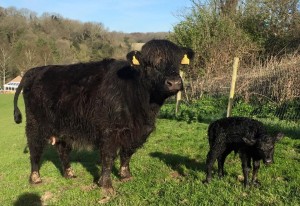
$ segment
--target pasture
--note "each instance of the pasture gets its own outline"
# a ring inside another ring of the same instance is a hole
[[[226,176],[220,180],[216,174],[216,163],[214,169],[214,177],[210,185],[204,185],[201,181],[205,178],[204,165],[208,149],[207,132],[208,123],[188,122],[166,119],[158,119],[155,130],[151,135],[146,144],[134,154],[131,163],[131,171],[133,175],[133,181],[121,183],[118,178],[119,161],[116,162],[113,172],[113,185],[118,193],[108,201],[106,205],[247,205],[300,205],[300,147],[299,124],[277,121],[275,127],[271,119],[266,120],[272,133],[279,128],[285,133],[285,138],[276,145],[274,160],[275,164],[268,167],[263,165],[259,171],[258,177],[262,184],[260,187],[243,188],[241,180],[242,171],[239,157],[230,154],[225,163]],[[19,125],[15,124],[13,118],[13,95],[5,94],[0,94],[0,180],[1,184],[0,193],[0,203],[5,206],[36,205],[97,205],[102,198],[101,190],[95,183],[98,179],[101,166],[98,159],[98,151],[74,151],[71,155],[71,164],[77,176],[77,179],[64,179],[61,174],[62,169],[55,150],[51,145],[46,149],[42,161],[41,173],[43,182],[39,185],[30,185],[28,181],[30,172],[29,153],[23,153],[26,142],[24,121]],[[23,116],[25,118],[24,106],[20,98],[19,103]]]

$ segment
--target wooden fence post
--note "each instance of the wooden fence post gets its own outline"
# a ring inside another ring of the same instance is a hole
[[[179,111],[180,103],[180,102],[182,99],[182,93],[183,92],[179,91],[176,96],[176,104],[175,115],[177,116]],[[182,79],[183,82],[184,79],[184,73],[181,69],[180,71],[180,75]]]
[[[231,115],[232,110],[233,100],[235,89],[235,85],[237,76],[237,72],[239,63],[239,58],[237,57],[234,58],[233,69],[231,85],[230,93],[229,98],[227,110],[227,117],[230,117]]]

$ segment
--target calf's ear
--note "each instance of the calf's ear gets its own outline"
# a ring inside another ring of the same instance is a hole
[[[280,132],[281,133],[278,133],[275,137],[276,142],[277,141],[281,140],[284,136],[284,134]]]
[[[242,139],[246,144],[250,146],[254,145],[257,141],[257,140],[253,138],[243,137],[242,138]]]
[[[131,65],[140,65],[141,59],[141,53],[138,51],[133,51],[129,52],[126,56],[128,62],[129,61]]]

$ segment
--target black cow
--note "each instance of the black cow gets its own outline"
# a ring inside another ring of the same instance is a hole
[[[182,89],[182,81],[179,75],[179,68],[180,64],[193,57],[193,50],[186,48],[182,48],[167,40],[151,40],[143,46],[141,52],[132,52],[127,55],[128,61],[109,59],[97,62],[68,65],[54,65],[34,68],[26,72],[15,94],[14,101],[14,117],[16,123],[20,123],[22,119],[20,111],[17,105],[18,97],[22,88],[25,105],[26,115],[26,132],[30,154],[31,167],[30,182],[35,184],[41,182],[40,173],[40,159],[44,148],[49,141],[56,146],[62,164],[65,177],[74,177],[69,160],[69,153],[73,147],[82,147],[82,145],[91,145],[100,150],[100,157],[102,168],[99,183],[107,194],[114,192],[110,175],[114,161],[119,152],[120,158],[120,178],[125,181],[131,178],[129,164],[131,157],[135,152],[145,141],[154,128],[157,114],[165,99],[175,94]]]
[[[275,142],[279,140],[284,136],[281,132],[275,137],[268,135],[262,123],[256,120],[244,117],[230,117],[220,119],[210,124],[208,131],[209,143],[210,149],[207,155],[206,166],[206,170],[207,176],[203,183],[209,183],[212,177],[212,168],[216,158],[218,161],[218,173],[219,177],[224,176],[224,162],[229,153],[233,151],[238,152],[241,159],[244,178],[244,186],[248,186],[248,176],[251,165],[251,161],[253,161],[253,166],[252,183],[258,184],[257,175],[261,159],[267,165],[273,162]]]

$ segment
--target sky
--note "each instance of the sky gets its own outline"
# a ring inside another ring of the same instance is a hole
[[[190,10],[192,4],[190,0],[0,0],[0,6],[5,8],[14,7],[19,10],[20,9],[25,8],[37,13],[37,16],[41,16],[44,12],[59,14],[65,18],[76,20],[83,22],[93,22],[102,23],[107,30],[111,31],[115,31],[128,33],[135,32],[169,32],[173,31],[173,27],[183,19],[178,16]]]

